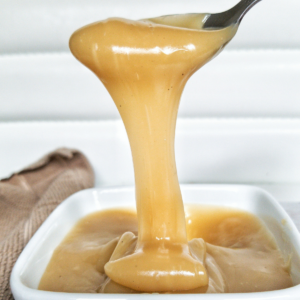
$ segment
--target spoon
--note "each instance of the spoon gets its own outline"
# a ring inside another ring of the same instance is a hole
[[[204,20],[203,29],[218,29],[227,27],[231,25],[238,24],[239,24],[246,13],[257,3],[262,0],[241,0],[239,3],[230,9],[224,12],[213,14],[207,14]]]

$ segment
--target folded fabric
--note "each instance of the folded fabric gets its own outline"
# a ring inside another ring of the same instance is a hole
[[[0,289],[0,299],[13,299],[9,285],[9,279],[13,265],[26,244],[35,232],[56,206],[69,196],[77,191],[88,188],[93,187],[94,183],[94,173],[92,168],[85,156],[77,150],[61,148],[45,156],[35,163],[6,179],[0,180]]]

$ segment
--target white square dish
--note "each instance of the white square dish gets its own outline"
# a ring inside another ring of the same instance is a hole
[[[71,196],[56,208],[35,234],[27,245],[14,266],[11,277],[11,289],[16,300],[61,300],[116,299],[128,300],[133,299],[182,299],[182,295],[158,294],[145,294],[141,295],[125,294],[95,294],[61,293],[41,291],[37,290],[40,279],[51,257],[54,250],[77,221],[88,214],[99,210],[117,207],[135,207],[134,187],[115,187],[84,190]],[[300,295],[300,234],[288,215],[273,197],[261,189],[252,186],[230,185],[181,185],[184,203],[197,203],[238,208],[254,214],[260,218],[274,235],[285,260],[291,259],[291,275],[295,286],[282,290],[269,292],[234,294],[190,294],[184,295],[184,299],[196,299],[200,298],[204,300],[256,299],[264,300],[269,299],[299,299]]]

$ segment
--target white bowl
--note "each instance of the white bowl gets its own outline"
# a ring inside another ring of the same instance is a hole
[[[127,294],[90,294],[68,293],[49,292],[37,290],[40,279],[55,249],[78,220],[88,214],[99,210],[117,207],[131,207],[135,205],[134,187],[117,187],[115,188],[104,188],[84,190],[71,196],[58,206],[42,225],[32,238],[21,254],[13,269],[10,282],[12,291],[16,300],[67,300],[110,299],[172,299],[182,299],[183,295],[174,295],[145,294],[141,295]],[[272,292],[230,294],[190,294],[184,295],[184,299],[227,299],[258,299],[262,300],[271,299],[300,299],[300,234],[288,215],[273,197],[261,189],[251,186],[229,185],[182,185],[181,189],[185,203],[197,203],[238,208],[252,213],[260,217],[275,237],[279,247],[283,254],[284,259],[288,260],[289,255],[292,255],[292,264],[291,271],[294,287]]]

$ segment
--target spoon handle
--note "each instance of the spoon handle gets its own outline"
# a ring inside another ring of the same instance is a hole
[[[224,12],[219,13],[215,14],[211,14],[204,23],[203,28],[223,28],[231,25],[240,23],[242,19],[246,13],[251,8],[257,3],[262,0],[241,0],[240,2],[230,9]]]

